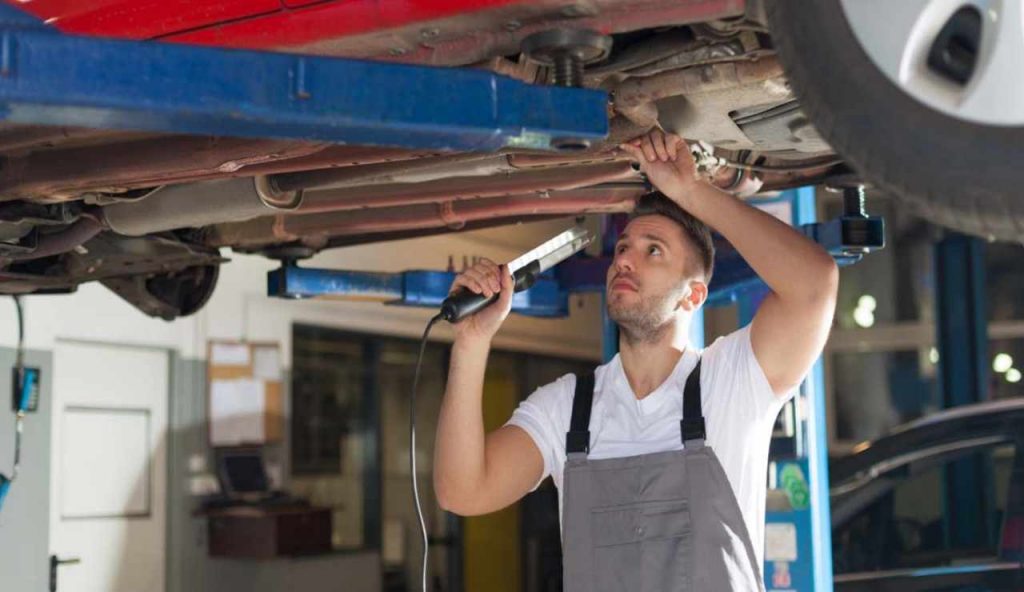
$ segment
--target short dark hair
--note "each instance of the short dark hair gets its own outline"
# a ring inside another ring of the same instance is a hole
[[[713,273],[715,249],[710,228],[700,220],[690,214],[661,192],[653,192],[643,195],[637,202],[635,208],[629,217],[630,220],[647,215],[660,215],[668,218],[677,223],[683,232],[684,236],[696,250],[698,255],[697,264],[701,266],[705,283],[710,283]]]

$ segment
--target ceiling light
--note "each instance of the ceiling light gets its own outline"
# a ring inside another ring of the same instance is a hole
[[[853,314],[854,321],[857,325],[863,328],[869,328],[873,325],[875,321],[873,312],[865,308],[856,308]]]

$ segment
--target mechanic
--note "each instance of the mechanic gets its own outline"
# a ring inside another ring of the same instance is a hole
[[[458,276],[451,287],[501,295],[495,304],[456,324],[448,381],[440,413],[435,452],[434,486],[441,507],[463,516],[491,513],[514,503],[551,474],[559,491],[565,591],[763,591],[762,570],[768,451],[774,420],[823,350],[830,328],[837,297],[838,269],[827,252],[779,220],[710,185],[699,175],[686,143],[677,136],[656,131],[620,147],[637,161],[658,192],[642,197],[616,245],[606,280],[607,312],[620,328],[619,354],[588,376],[567,375],[534,391],[501,428],[485,435],[482,413],[483,378],[492,339],[511,309],[512,280],[505,267],[484,260]],[[709,226],[724,235],[770,288],[751,323],[699,350],[687,343],[691,318],[706,301],[714,256]]]

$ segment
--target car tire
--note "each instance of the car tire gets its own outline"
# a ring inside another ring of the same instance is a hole
[[[764,0],[768,22],[777,51],[796,95],[822,136],[868,183],[911,204],[913,211],[936,224],[994,240],[1024,241],[1024,127],[988,125],[961,119],[918,101],[890,80],[864,51],[844,13],[840,0]]]

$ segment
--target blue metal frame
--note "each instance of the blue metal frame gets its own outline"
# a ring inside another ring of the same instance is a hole
[[[329,295],[386,301],[393,304],[428,307],[438,307],[446,296],[455,274],[451,272],[413,271],[393,274],[304,268],[287,264],[268,274],[268,292],[272,297],[303,298]],[[626,221],[620,216],[606,217],[602,234],[602,257],[592,257],[581,253],[543,276],[537,285],[513,298],[513,311],[529,316],[557,317],[569,314],[568,297],[570,293],[595,293],[604,294],[606,274],[611,261],[611,252],[618,233]],[[734,248],[720,237],[716,237],[716,268],[705,307],[720,306],[738,302],[753,312],[766,292],[766,286]],[[864,219],[870,232],[858,235],[868,239],[846,239],[824,245],[841,265],[853,264],[864,254],[885,244],[872,238],[883,229],[881,218]],[[603,313],[603,358],[608,361],[618,350],[618,334],[616,325]],[[808,222],[800,227],[810,238],[831,241],[829,237],[842,236],[820,228],[841,227],[845,218],[823,224]],[[692,320],[690,337],[692,345],[704,347],[703,310]],[[793,201],[793,197],[785,196],[773,201]],[[800,220],[800,210],[794,206],[795,219]]]
[[[814,546],[813,562],[814,592],[830,592],[833,588],[830,497],[829,488],[827,422],[825,407],[826,403],[823,360],[819,357],[801,387],[801,392],[810,407],[807,412],[806,433],[808,468],[808,477],[810,485],[811,533]],[[814,187],[803,187],[792,191],[794,207],[794,224],[800,226],[816,223],[815,192]],[[884,240],[876,243],[879,248],[884,245]],[[874,245],[864,245],[868,249]]]
[[[988,398],[989,379],[985,271],[985,244],[982,239],[951,233],[935,245],[936,304],[938,364],[943,406],[948,408],[982,401]],[[998,536],[998,526],[993,519],[994,493],[991,489],[991,467],[970,458],[952,462],[945,472],[946,527],[945,534],[948,543],[956,547],[983,547],[991,537]]]
[[[267,277],[268,295],[281,298],[298,299],[321,297],[344,298],[363,301],[379,301],[387,304],[431,308],[439,308],[456,276],[455,272],[416,270],[394,273],[385,273],[307,268],[287,262],[277,269],[270,271]],[[511,311],[528,316],[549,318],[568,316],[568,292],[562,288],[552,273],[541,275],[530,289],[513,295]]]
[[[593,90],[531,85],[479,69],[442,68],[264,52],[230,50],[156,42],[123,41],[62,34],[15,8],[0,3],[0,119],[15,123],[268,138],[272,137],[441,150],[489,151],[511,146],[551,150],[558,140],[598,141],[607,136],[607,93]]]
[[[783,575],[784,585],[773,586],[776,566],[766,561],[765,576],[767,589],[780,588],[804,592],[830,592],[833,588],[830,501],[829,491],[827,426],[823,360],[819,358],[800,387],[797,404],[807,404],[806,419],[797,434],[796,459],[777,463],[780,474],[794,464],[807,479],[796,488],[805,488],[810,502],[802,508],[795,504],[791,511],[768,512],[767,522],[793,524],[797,532],[797,560],[787,565],[788,573]],[[783,192],[778,200],[790,202],[793,225],[801,228],[808,237],[816,240],[829,251],[840,265],[852,264],[871,249],[884,247],[884,242],[871,233],[861,234],[862,239],[826,242],[844,234],[820,229],[841,228],[844,218],[822,224],[816,223],[815,191],[811,186]],[[740,324],[744,325],[752,320],[764,291],[756,289],[744,293],[738,300]],[[866,225],[874,231],[883,232],[881,219]],[[782,478],[777,478],[784,489],[789,490],[792,484],[782,483]]]
[[[935,245],[934,265],[937,291],[937,338],[940,357],[938,367],[941,378],[943,404],[946,408],[978,402],[987,398],[989,374],[985,276],[985,245],[982,239],[955,234],[951,234]]]
[[[792,211],[794,227],[826,249],[840,267],[855,264],[866,254],[885,247],[885,233],[884,220],[880,217],[864,217],[847,214],[827,222],[816,222],[813,205],[813,188],[801,188],[784,192],[778,198],[753,200],[752,204],[789,203]],[[711,294],[707,306],[720,306],[742,301],[744,295],[750,294],[751,301],[759,302],[765,288],[761,280],[730,244],[716,237],[716,271],[710,287]],[[810,205],[801,203],[810,198]]]

